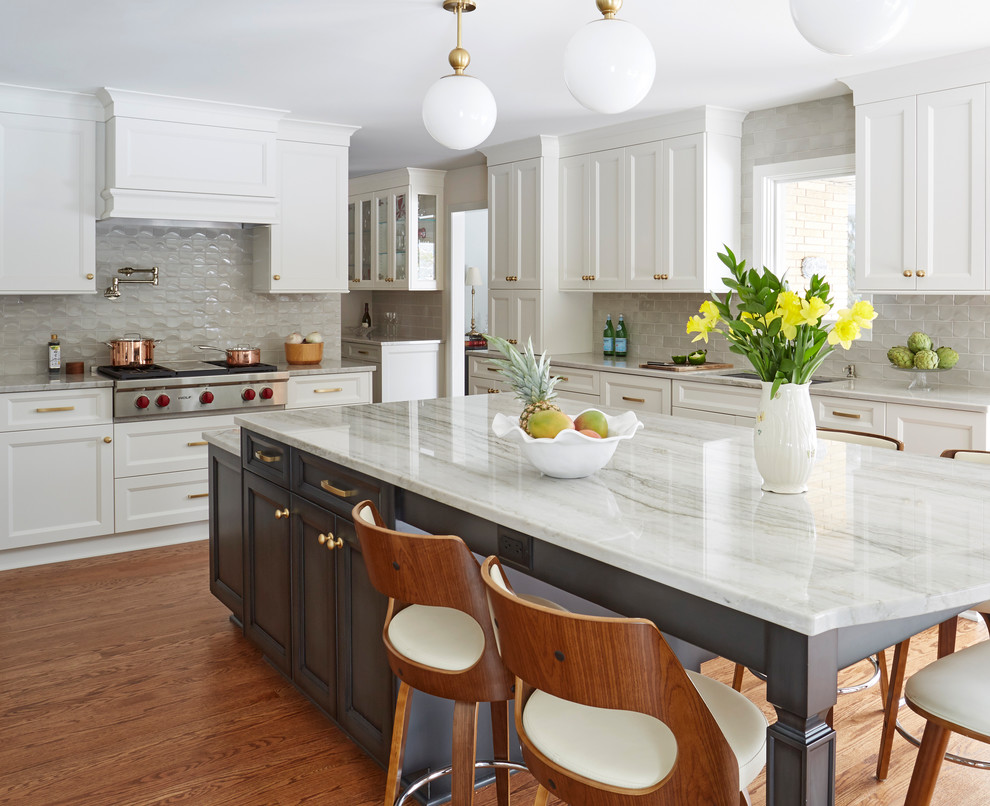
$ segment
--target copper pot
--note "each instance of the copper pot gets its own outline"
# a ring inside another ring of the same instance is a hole
[[[126,334],[120,338],[113,339],[105,343],[111,350],[111,365],[116,366],[154,365],[154,346],[162,341],[131,334]]]
[[[205,345],[198,345],[199,349],[219,351],[226,353],[226,362],[228,366],[248,366],[260,363],[260,348],[240,345],[233,348],[221,348]]]

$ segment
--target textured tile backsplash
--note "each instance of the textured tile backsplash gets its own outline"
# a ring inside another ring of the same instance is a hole
[[[119,221],[97,223],[97,295],[0,295],[0,370],[5,373],[32,372],[46,368],[46,345],[51,332],[60,335],[63,362],[81,360],[90,365],[110,363],[106,340],[132,332],[162,340],[155,350],[155,359],[222,358],[222,354],[196,350],[198,343],[227,347],[243,344],[261,347],[263,361],[284,360],[283,339],[293,331],[321,331],[325,338],[325,358],[340,357],[340,294],[259,295],[250,290],[253,267],[251,229],[214,229],[189,226],[163,226]],[[120,284],[121,296],[116,302],[105,299],[102,293],[119,267],[160,268],[159,286]]]

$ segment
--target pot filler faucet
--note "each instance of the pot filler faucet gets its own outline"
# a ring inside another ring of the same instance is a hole
[[[128,279],[123,279],[113,276],[111,285],[105,290],[104,295],[108,300],[115,301],[120,298],[121,294],[119,287],[119,283],[146,283],[157,286],[159,277],[158,276],[159,268],[155,267],[148,269],[137,269],[130,267],[119,268],[117,273],[123,275]],[[136,273],[146,273],[151,274],[151,279],[130,279],[130,276]]]

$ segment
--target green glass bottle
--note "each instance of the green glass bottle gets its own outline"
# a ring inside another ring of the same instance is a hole
[[[603,355],[606,357],[613,357],[615,349],[615,338],[616,332],[612,322],[610,314],[607,314],[606,323],[603,333]]]
[[[620,314],[617,327],[615,331],[614,354],[616,358],[621,358],[626,357],[628,349],[629,337],[628,330],[622,314]]]

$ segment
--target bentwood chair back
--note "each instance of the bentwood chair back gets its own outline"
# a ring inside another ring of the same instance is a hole
[[[764,767],[767,722],[760,711],[749,700],[719,682],[685,671],[653,623],[644,619],[581,616],[530,602],[513,594],[496,557],[489,557],[481,566],[503,659],[516,676],[515,721],[527,766],[540,785],[535,804],[545,804],[550,792],[568,804],[643,806],[701,804],[708,806],[736,806],[749,800],[742,790]]]
[[[897,721],[911,637],[897,645],[894,652],[888,694],[885,701],[883,726],[876,775],[879,780],[884,780],[888,774],[895,730],[911,743],[923,748],[921,753],[928,756],[924,765],[931,775],[918,771],[923,761],[920,753],[914,776],[920,776],[918,784],[912,780],[915,802],[928,803],[927,799],[917,800],[922,789],[927,793],[924,797],[930,799],[937,773],[943,757],[947,760],[968,766],[990,768],[990,762],[972,759],[945,752],[948,733],[954,731],[975,735],[965,730],[952,728],[945,720],[941,724],[948,732],[943,734],[932,727],[932,732],[938,734],[941,750],[934,759],[931,742],[925,749],[929,734],[929,727],[920,741],[905,730]],[[937,660],[910,680],[937,680],[948,679],[948,672],[939,672],[937,669],[952,669],[950,665],[936,666],[955,651],[956,617],[939,625]],[[941,452],[940,457],[978,464],[990,464],[990,451],[971,449],[948,449]],[[990,599],[970,608],[981,615],[990,631]],[[982,691],[989,690],[984,682],[990,665],[989,660],[979,679]],[[959,691],[955,693],[964,708],[976,708],[976,702],[971,699],[968,705]],[[920,707],[913,706],[909,695],[905,701],[915,710],[924,714]],[[917,682],[916,691],[930,691]],[[988,713],[990,713],[990,701],[984,700]],[[964,687],[968,684],[963,678],[958,684]],[[923,693],[919,698],[923,700],[930,695]],[[929,674],[928,668],[937,667]],[[908,691],[912,688],[909,680]]]
[[[835,441],[841,441],[856,444],[902,451],[904,450],[903,442],[892,437],[851,430],[817,427],[818,438]]]
[[[400,683],[396,709],[384,806],[393,806],[399,792],[412,689],[455,701],[451,780],[453,804],[471,804],[473,796],[478,703],[491,702],[493,741],[497,761],[495,773],[499,804],[508,805],[508,770],[519,766],[509,764],[508,714],[514,680],[500,659],[477,561],[460,537],[406,533],[387,528],[373,503],[365,500],[354,507],[352,516],[371,584],[390,599],[382,634],[390,664]]]

